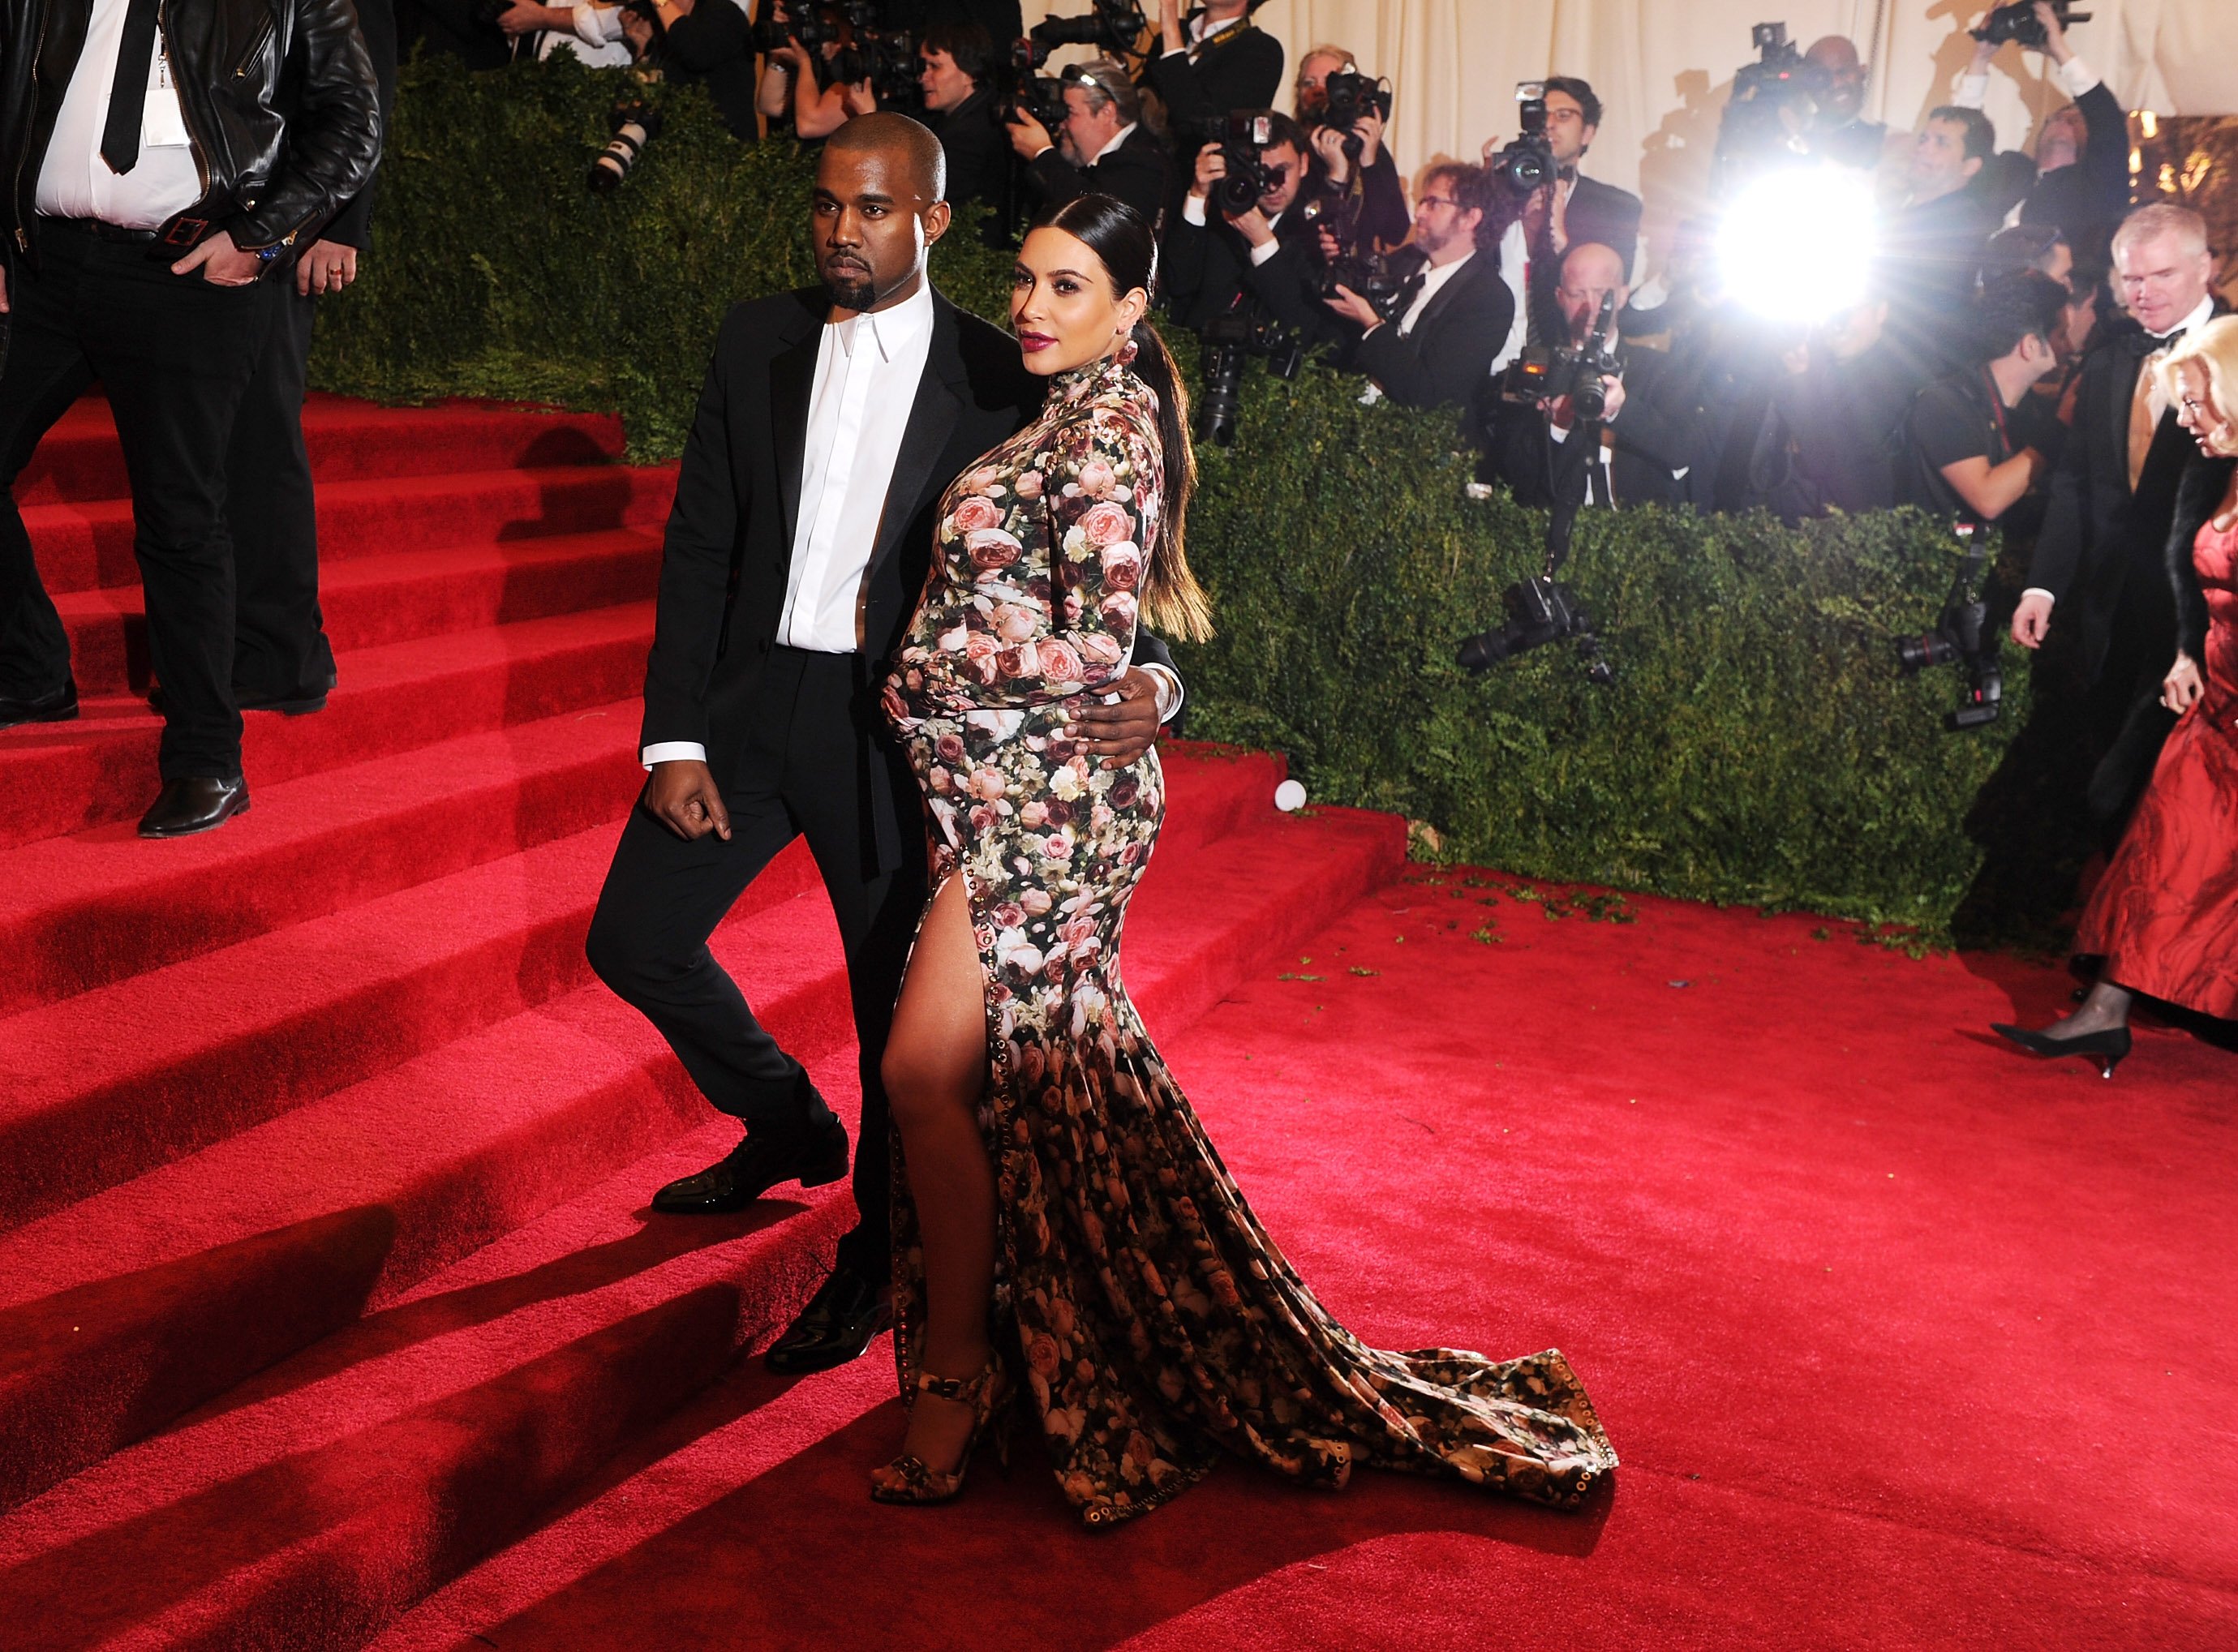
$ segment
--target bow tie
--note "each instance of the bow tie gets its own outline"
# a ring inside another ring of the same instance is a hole
[[[2187,329],[2180,327],[2164,335],[2144,334],[2148,354],[2164,354],[2176,343],[2184,337]]]

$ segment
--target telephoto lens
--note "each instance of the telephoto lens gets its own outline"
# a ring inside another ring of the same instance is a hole
[[[614,137],[594,160],[588,180],[593,191],[610,192],[623,184],[641,156],[646,145],[659,135],[662,123],[660,110],[640,104],[627,104],[613,110]]]

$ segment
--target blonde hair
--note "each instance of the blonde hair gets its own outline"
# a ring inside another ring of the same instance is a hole
[[[2155,370],[2161,387],[2171,406],[2180,402],[2183,393],[2181,369],[2185,363],[2197,362],[2207,378],[2209,394],[2224,424],[2216,443],[2223,457],[2238,456],[2238,316],[2222,316],[2192,331],[2162,360]]]
[[[1344,47],[1329,43],[1321,43],[1311,47],[1298,59],[1299,78],[1301,82],[1305,65],[1315,57],[1334,57],[1339,61],[1339,73],[1348,70],[1356,71],[1357,61],[1354,54]]]

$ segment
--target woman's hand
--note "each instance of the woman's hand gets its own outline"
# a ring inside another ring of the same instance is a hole
[[[2187,654],[2179,651],[2173,666],[2164,679],[2162,704],[2171,711],[2182,713],[2200,699],[2204,693],[2204,682],[2200,668]]]
[[[866,78],[860,82],[844,84],[841,89],[843,109],[850,118],[864,116],[877,111],[877,103],[872,82]]]
[[[1346,134],[1336,128],[1321,127],[1314,130],[1310,142],[1323,162],[1328,182],[1333,185],[1342,186],[1350,180],[1351,163],[1343,149]]]

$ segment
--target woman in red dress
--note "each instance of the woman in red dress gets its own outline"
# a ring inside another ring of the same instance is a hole
[[[2183,476],[2169,544],[2170,573],[2176,591],[2178,651],[2163,685],[2162,703],[2180,714],[2138,808],[2086,910],[2076,939],[2077,954],[2101,959],[2097,981],[2076,1013],[2041,1032],[1996,1024],[1996,1030],[2035,1054],[2088,1055],[2109,1075],[2129,1050],[2129,1012],[2140,993],[2221,1019],[2238,1018],[2238,317],[2224,317],[2193,331],[2159,368],[2164,389],[2200,450]]]

